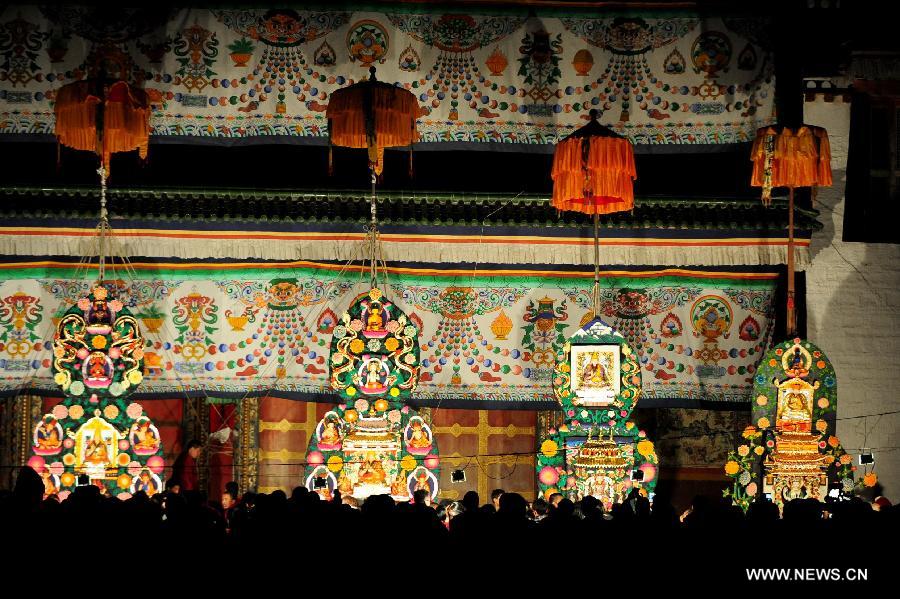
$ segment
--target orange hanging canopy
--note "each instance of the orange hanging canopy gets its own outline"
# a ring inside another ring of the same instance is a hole
[[[109,171],[110,157],[114,153],[131,151],[137,149],[142,159],[147,157],[150,127],[150,108],[146,92],[123,81],[116,81],[107,87],[92,78],[65,85],[57,91],[55,106],[56,123],[55,132],[60,144],[78,150],[94,152],[101,156],[103,165]],[[98,136],[97,128],[97,111],[102,107],[103,113],[102,130]]]
[[[751,152],[752,167],[751,186],[762,187],[762,200],[767,206],[771,199],[771,192],[773,187],[786,187],[790,188],[803,187],[832,186],[832,181],[830,144],[826,130],[820,127],[803,125],[795,130],[787,127],[780,128],[772,126],[759,128]]]
[[[599,124],[596,119],[596,111],[591,111],[591,122],[557,144],[551,174],[554,184],[551,204],[560,210],[581,212],[587,214],[606,214],[634,209],[633,182],[636,177],[633,147],[631,142]]]
[[[368,148],[369,162],[377,176],[383,171],[383,152],[386,147],[411,146],[418,138],[416,124],[419,108],[415,95],[408,90],[375,80],[375,68],[371,67],[371,78],[333,92],[326,113],[329,123],[329,136],[331,144],[343,147]]]

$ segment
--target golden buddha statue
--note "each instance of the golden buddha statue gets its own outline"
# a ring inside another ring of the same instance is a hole
[[[101,437],[98,435],[91,438],[87,443],[84,455],[84,460],[86,463],[97,464],[105,464],[109,462],[109,457],[106,444]]]
[[[406,483],[406,470],[401,470],[394,480],[391,485],[391,495],[401,497],[408,497],[408,491]]]
[[[341,439],[335,421],[326,421],[323,425],[322,433],[320,439],[320,443],[330,445],[335,445],[339,444]]]
[[[380,375],[380,362],[374,359],[367,362],[367,371],[365,385],[366,389],[373,389],[380,388],[382,385]]]
[[[802,423],[810,424],[812,415],[812,411],[808,399],[804,394],[797,392],[790,392],[786,394],[784,401],[779,403],[776,419],[776,426],[783,428],[793,428],[797,430],[805,429],[810,430],[808,426],[804,427]]]
[[[420,470],[416,477],[416,481],[414,491],[425,490],[429,495],[433,492],[426,472],[424,470]]]
[[[353,491],[353,484],[349,477],[342,471],[340,477],[338,481],[338,489],[343,496],[348,496],[352,495]]]
[[[381,331],[383,324],[383,317],[381,316],[382,308],[376,304],[371,307],[367,320],[367,330],[372,331]]]
[[[410,438],[408,442],[409,447],[421,449],[426,448],[433,446],[428,434],[421,421],[417,420],[413,420],[411,424],[411,431]]]
[[[51,450],[61,447],[61,441],[59,437],[59,433],[55,419],[49,419],[41,424],[38,429],[37,436],[37,445],[38,449]]]
[[[135,428],[135,436],[138,442],[134,444],[135,449],[152,450],[156,450],[159,445],[159,441],[150,426],[150,420],[145,420]]]
[[[370,454],[366,458],[359,470],[359,482],[364,484],[381,485],[386,481],[386,475],[381,460],[376,459],[374,455]]]

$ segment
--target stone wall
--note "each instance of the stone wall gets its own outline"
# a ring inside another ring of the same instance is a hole
[[[826,127],[831,141],[834,187],[819,190],[817,208],[825,229],[812,237],[811,266],[807,271],[808,338],[824,350],[835,367],[838,379],[838,419],[837,432],[846,450],[856,458],[863,447],[872,448],[876,459],[875,465],[885,496],[894,501],[900,500],[900,448],[900,413],[900,386],[894,379],[897,369],[893,362],[900,349],[900,246],[891,244],[845,243],[842,238],[846,175],[850,122],[850,104],[839,101],[826,102],[820,97],[805,104],[805,123]]]

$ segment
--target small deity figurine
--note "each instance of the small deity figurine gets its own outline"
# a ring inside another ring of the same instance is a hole
[[[92,303],[88,318],[88,324],[93,325],[102,325],[111,324],[111,315],[106,301],[101,299],[95,299]]]
[[[349,477],[342,471],[340,477],[338,481],[338,489],[343,496],[348,496],[352,495],[353,491],[353,484]]]
[[[89,440],[86,447],[84,455],[84,460],[86,463],[99,464],[106,464],[109,460],[108,450],[106,444],[100,436],[96,435]]]
[[[408,445],[413,448],[430,448],[432,444],[427,433],[422,424],[419,420],[414,420],[411,424],[411,431],[410,438],[408,442]]]
[[[367,330],[372,331],[381,331],[383,324],[383,318],[381,315],[382,309],[377,305],[373,305],[370,311],[370,313],[367,319]]]
[[[367,371],[365,385],[367,389],[381,388],[380,368],[379,367],[380,363],[376,360],[370,360],[367,365]]]
[[[101,352],[94,352],[89,356],[88,373],[88,378],[92,380],[102,380],[108,378],[107,371],[107,365],[105,357]]]
[[[135,435],[138,441],[133,445],[137,449],[154,450],[158,448],[159,442],[156,436],[150,426],[150,420],[144,420],[135,428]]]
[[[406,484],[406,471],[402,470],[391,484],[391,495],[400,497],[404,497],[408,496],[408,490]]]
[[[50,472],[45,467],[40,474],[42,481],[44,485],[44,495],[47,496],[58,494],[59,490],[55,484],[52,476]]]
[[[810,421],[811,415],[807,399],[802,393],[794,392],[790,392],[780,406],[779,412],[777,415],[777,423],[801,423]],[[797,428],[798,424],[794,424],[792,427]]]
[[[327,445],[337,445],[341,439],[336,424],[333,420],[326,420],[323,425],[322,434],[321,433],[320,443]]]
[[[585,366],[582,375],[582,383],[585,385],[602,385],[606,378],[606,373],[604,368],[600,361],[598,352],[592,352],[589,362]]]
[[[158,490],[154,481],[147,470],[142,470],[139,476],[139,479],[135,485],[135,491],[143,491],[149,496],[154,495]]]
[[[37,447],[46,450],[56,449],[61,446],[61,442],[58,429],[56,425],[58,421],[54,418],[50,417],[43,422],[39,427],[37,433]]]
[[[420,470],[416,478],[416,482],[414,487],[414,491],[423,490],[427,491],[430,496],[432,492],[431,486],[427,474],[424,470]]]
[[[366,458],[359,470],[359,482],[366,484],[371,484],[375,485],[384,484],[386,478],[386,474],[383,468],[381,461],[375,458],[371,453]]]

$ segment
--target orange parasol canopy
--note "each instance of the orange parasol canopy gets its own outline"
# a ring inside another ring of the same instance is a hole
[[[344,147],[368,149],[369,163],[376,175],[381,175],[383,168],[383,152],[386,147],[408,146],[418,140],[416,125],[419,109],[415,95],[408,90],[375,80],[375,67],[370,67],[370,78],[336,91],[332,94],[326,113],[329,123],[329,136],[331,144]]]
[[[759,128],[751,152],[752,167],[751,186],[762,187],[762,200],[767,206],[771,201],[771,192],[773,187],[786,187],[790,188],[803,187],[832,186],[832,181],[830,144],[826,130],[820,127],[803,125],[795,129],[771,126]]]
[[[150,108],[147,95],[144,90],[132,87],[126,81],[117,81],[108,86],[95,79],[86,79],[65,85],[57,91],[55,106],[56,123],[55,132],[60,144],[79,150],[94,152],[101,156],[103,165],[108,172],[112,153],[131,151],[137,149],[142,159],[147,157],[150,127]],[[102,128],[98,135],[98,112],[102,109]]]
[[[551,174],[554,184],[551,204],[560,210],[581,212],[587,214],[606,214],[634,209],[633,182],[636,177],[633,147],[630,141],[599,124],[596,111],[591,111],[591,122],[557,144]]]

